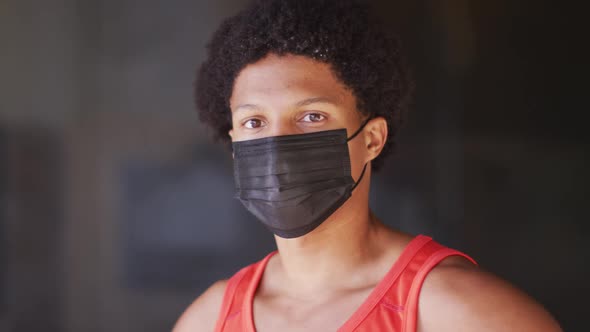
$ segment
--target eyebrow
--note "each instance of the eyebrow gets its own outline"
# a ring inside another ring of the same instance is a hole
[[[332,100],[332,99],[325,97],[311,97],[313,98],[308,98],[297,102],[294,106],[299,107],[301,107],[309,105],[316,103],[325,103],[335,105],[335,104]],[[234,111],[236,112],[242,109],[251,109],[255,110],[260,108],[258,105],[254,104],[241,104],[236,107]]]

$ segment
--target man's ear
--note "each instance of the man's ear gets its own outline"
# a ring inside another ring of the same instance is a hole
[[[387,140],[388,133],[388,129],[387,122],[384,117],[376,117],[368,122],[365,129],[365,142],[368,154],[368,161],[374,160],[382,151]]]

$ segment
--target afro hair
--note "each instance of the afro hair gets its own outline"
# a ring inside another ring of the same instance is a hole
[[[372,170],[379,170],[385,158],[394,150],[396,134],[405,117],[413,85],[401,53],[398,41],[372,13],[366,1],[352,0],[256,0],[236,15],[225,20],[214,34],[207,48],[207,57],[198,70],[195,86],[195,98],[200,120],[213,128],[216,138],[229,143],[228,133],[232,125],[229,103],[235,79],[243,68],[263,58],[270,53],[281,55],[289,54],[305,56],[329,64],[336,77],[350,89],[355,97],[358,111],[365,116],[386,118],[388,126],[388,138],[382,152],[372,163]]]

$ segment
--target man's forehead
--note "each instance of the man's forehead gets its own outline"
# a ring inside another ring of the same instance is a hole
[[[305,56],[288,55],[280,56],[271,54],[258,61],[248,65],[241,70],[237,76],[235,84],[239,81],[247,83],[255,83],[272,86],[275,82],[282,82],[286,84],[293,83],[298,83],[303,81],[309,84],[325,83],[336,84],[342,84],[334,74],[329,64],[317,61]]]
[[[243,104],[256,104],[249,99],[271,98],[275,97],[289,99],[291,103],[299,103],[295,106],[303,106],[319,102],[338,104],[351,97],[351,93],[334,75],[329,65],[303,56],[269,56],[244,68],[235,80],[230,102],[235,108]]]

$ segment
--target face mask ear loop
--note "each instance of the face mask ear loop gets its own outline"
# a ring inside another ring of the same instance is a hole
[[[347,142],[355,138],[364,128],[367,124],[373,117],[372,115],[371,115],[363,122],[359,129],[348,138],[347,137]],[[356,188],[363,178],[365,173],[368,162],[364,166],[360,176],[351,189],[351,193]]]
[[[361,181],[362,180],[365,173],[366,169],[368,163],[366,163],[363,168],[363,169],[359,178],[355,183],[351,189],[351,192],[354,191],[354,190]]]
[[[348,139],[347,137],[347,142],[355,138],[364,128],[367,124],[373,117],[371,116],[365,120],[357,131],[352,134]]]

